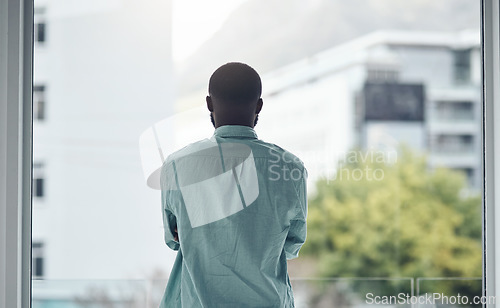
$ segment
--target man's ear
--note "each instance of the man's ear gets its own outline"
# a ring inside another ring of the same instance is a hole
[[[208,110],[211,112],[213,112],[213,107],[212,100],[210,96],[206,96],[206,101]]]
[[[255,114],[259,114],[261,110],[263,105],[263,101],[262,98],[259,98],[259,99],[257,103],[256,110]]]

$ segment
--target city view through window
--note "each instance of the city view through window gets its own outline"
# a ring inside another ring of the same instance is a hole
[[[308,172],[308,198],[307,239],[298,258],[287,262],[297,307],[364,307],[371,304],[410,306],[427,297],[440,295],[437,305],[479,307],[474,296],[481,296],[481,219],[482,159],[480,6],[475,0],[408,1],[390,0],[319,0],[309,1],[261,0],[85,1],[35,0],[34,20],[33,155],[33,243],[32,247],[33,307],[158,307],[177,253],[164,244],[160,197],[154,172],[168,154],[192,142],[213,136],[213,129],[205,103],[209,76],[221,64],[234,61],[245,62],[255,68],[262,76],[264,104],[255,130],[261,140],[277,144],[302,158]],[[294,176],[277,169],[276,176]],[[147,146],[150,140],[154,146],[152,153]]]

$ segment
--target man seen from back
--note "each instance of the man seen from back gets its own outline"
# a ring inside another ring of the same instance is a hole
[[[300,159],[276,145],[259,140],[254,129],[263,104],[261,79],[254,69],[244,63],[227,63],[216,70],[210,78],[206,102],[215,130],[212,137],[192,144],[168,156],[163,165],[161,175],[162,197],[162,209],[166,243],[170,248],[178,251],[160,307],[232,307],[294,307],[294,299],[287,269],[287,259],[296,258],[306,238],[307,199],[306,194],[306,170]]]

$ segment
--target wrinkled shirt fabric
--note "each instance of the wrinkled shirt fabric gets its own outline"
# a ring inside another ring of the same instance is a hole
[[[226,125],[216,129],[212,137],[192,144],[170,155],[163,164],[161,174],[162,200],[162,210],[166,244],[172,249],[178,251],[160,307],[294,307],[294,299],[287,269],[287,259],[296,258],[306,238],[306,217],[307,213],[306,180],[307,172],[302,162],[294,155],[276,145],[259,140],[254,130],[248,126]],[[178,233],[178,242],[174,238],[175,227]]]

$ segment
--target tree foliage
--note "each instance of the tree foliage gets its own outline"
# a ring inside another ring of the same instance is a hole
[[[309,200],[308,225],[308,237],[301,253],[318,259],[318,275],[328,277],[480,277],[482,257],[481,238],[481,197],[467,192],[465,178],[461,173],[444,168],[430,169],[425,157],[414,154],[407,149],[401,149],[396,163],[372,159],[346,159],[338,163],[337,179],[323,179],[317,182],[315,196]],[[443,284],[441,292],[478,292],[458,282],[451,284]],[[365,170],[377,170],[377,177],[371,176]],[[355,170],[364,170],[361,180]],[[423,289],[427,292],[437,292]]]

